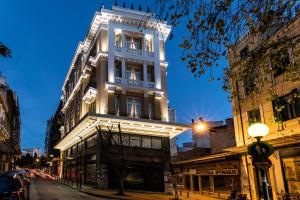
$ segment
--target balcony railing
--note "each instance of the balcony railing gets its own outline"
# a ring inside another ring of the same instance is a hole
[[[0,118],[0,139],[1,137],[8,138],[9,138],[10,128],[10,126],[8,122],[2,118]]]
[[[139,114],[124,112],[118,112],[106,110],[105,109],[104,114],[106,114],[119,116],[130,117],[128,118],[144,119],[155,120],[162,121],[166,122],[168,120],[164,117],[159,117],[151,115],[147,115]]]
[[[115,46],[115,50],[118,52],[134,56],[140,56],[149,57],[153,57],[154,55],[154,53],[153,52],[145,51],[141,49],[137,49],[125,47]]]
[[[135,80],[123,78],[117,77],[115,77],[115,83],[125,85],[132,87],[138,87],[151,88],[155,88],[155,86],[154,82],[147,82],[140,80]]]

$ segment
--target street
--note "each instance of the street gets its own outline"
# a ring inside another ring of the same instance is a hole
[[[78,191],[51,180],[41,178],[37,176],[33,178],[32,179],[30,191],[30,200],[83,200],[81,199],[90,200],[104,200],[103,198],[91,196]]]

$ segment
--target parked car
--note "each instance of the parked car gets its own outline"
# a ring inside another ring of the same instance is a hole
[[[22,184],[22,180],[21,179],[18,175],[14,176],[7,176],[4,175],[0,176],[0,199],[3,200],[25,200],[25,190]]]
[[[3,174],[1,175],[6,176],[13,176],[17,175],[21,178],[22,182],[25,187],[27,186],[28,188],[30,185],[30,175],[26,172],[23,170],[13,170],[6,172]]]

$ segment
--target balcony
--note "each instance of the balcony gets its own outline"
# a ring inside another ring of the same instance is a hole
[[[127,86],[131,87],[144,88],[154,89],[155,87],[155,86],[154,82],[147,82],[140,80],[135,80],[123,78],[117,77],[115,77],[115,83],[118,84]]]
[[[84,92],[83,100],[87,103],[90,104],[94,102],[96,98],[97,90],[96,91],[96,86],[95,82],[91,82],[86,88]]]
[[[118,56],[124,57],[128,57],[134,59],[150,60],[149,61],[153,60],[154,57],[154,53],[152,52],[144,51],[141,49],[137,49],[125,47],[115,46],[115,51]]]

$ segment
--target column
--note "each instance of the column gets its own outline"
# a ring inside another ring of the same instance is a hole
[[[209,176],[209,184],[210,192],[214,193],[214,176]]]
[[[122,30],[122,37],[121,41],[122,43],[121,47],[124,48],[125,46],[125,37],[124,30]]]
[[[115,82],[114,77],[115,76],[114,73],[114,50],[115,52],[114,45],[114,29],[111,27],[109,27],[108,30],[108,82],[114,83]]]
[[[146,93],[144,93],[143,102],[142,116],[145,118],[149,118],[149,113],[148,98],[148,94]]]
[[[203,192],[202,183],[202,176],[198,176],[199,186],[199,192],[202,193]]]
[[[157,35],[157,33],[155,33],[154,36],[154,70],[155,84],[155,88],[160,89],[161,89],[161,76],[160,61],[160,57],[159,53],[160,55],[159,44],[159,39]]]
[[[146,85],[148,81],[147,78],[147,64],[145,61],[143,64],[143,79],[145,83]]]
[[[121,95],[120,102],[121,100],[120,105],[120,115],[123,116],[127,116],[127,105],[126,92],[127,91],[123,90]]]
[[[126,67],[125,60],[123,57],[122,61],[121,70],[122,75],[122,79],[125,79],[126,77]]]
[[[190,190],[193,191],[195,190],[194,185],[194,181],[193,177],[194,179],[193,175],[190,175]]]

